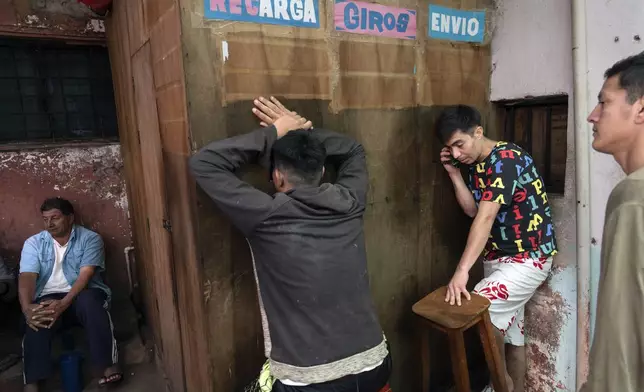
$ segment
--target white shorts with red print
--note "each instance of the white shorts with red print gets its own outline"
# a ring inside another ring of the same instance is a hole
[[[484,260],[484,278],[475,287],[474,292],[487,298],[492,302],[489,311],[492,324],[505,336],[505,342],[517,346],[525,345],[524,332],[524,313],[525,305],[531,298],[537,289],[548,277],[552,264],[552,257],[546,258],[534,258],[502,257],[496,260]]]

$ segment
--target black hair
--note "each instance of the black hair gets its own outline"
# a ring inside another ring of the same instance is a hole
[[[322,177],[324,164],[326,157],[326,150],[322,142],[311,134],[312,131],[300,130],[296,130],[288,133],[279,139],[273,144],[271,154],[271,173],[274,167],[285,173],[290,183],[294,185],[318,185]]]
[[[481,126],[481,115],[477,109],[473,107],[465,105],[453,105],[445,108],[440,114],[436,122],[435,131],[438,138],[443,144],[450,139],[455,132],[460,131],[472,135],[476,127]]]
[[[639,54],[628,57],[617,62],[605,72],[604,76],[606,79],[618,75],[619,84],[622,89],[626,90],[628,103],[632,104],[644,96],[644,52],[639,53]]]
[[[40,208],[41,213],[47,211],[51,210],[56,209],[60,210],[63,215],[68,216],[74,214],[74,209],[72,204],[68,200],[58,197],[53,198],[49,198],[44,201]]]

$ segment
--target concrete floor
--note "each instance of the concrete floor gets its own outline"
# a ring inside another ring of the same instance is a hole
[[[159,374],[154,364],[146,363],[127,367],[122,383],[117,387],[108,389],[111,391],[122,392],[146,392],[150,391],[159,392],[166,392],[166,384],[163,379]],[[22,365],[19,364],[0,375],[0,391],[5,392],[22,392]],[[51,384],[44,388],[42,392],[63,392],[59,380],[52,380]],[[107,389],[98,387],[97,380],[91,380],[85,387],[84,392],[102,392]]]
[[[165,392],[167,388],[163,377],[157,369],[152,359],[153,355],[150,349],[143,346],[139,338],[120,344],[119,352],[123,362],[124,378],[120,385],[114,388],[109,388],[109,391],[126,392]],[[19,331],[20,309],[16,304],[8,305],[0,303],[0,363],[9,355],[21,354],[21,337]],[[21,361],[4,371],[0,372],[0,392],[22,392],[22,362]],[[83,369],[86,384],[84,392],[102,392],[107,389],[98,387],[98,379],[92,379],[88,364],[84,364]],[[63,392],[57,371],[56,376],[48,382],[42,392]]]

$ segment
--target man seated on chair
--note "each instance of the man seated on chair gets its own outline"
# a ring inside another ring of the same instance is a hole
[[[118,353],[108,308],[110,297],[110,290],[102,281],[100,273],[104,268],[104,252],[103,241],[99,235],[79,225],[74,224],[74,208],[70,202],[61,198],[52,198],[44,201],[40,208],[45,230],[31,237],[25,243],[21,254],[19,284],[19,298],[27,326],[23,341],[23,352],[25,391],[38,391],[39,383],[52,376],[51,355],[51,342],[55,331],[64,326],[80,324],[87,334],[92,362],[103,375],[98,384],[104,385],[120,381],[122,376],[117,367]]]
[[[461,305],[461,294],[470,299],[466,286],[469,279],[469,271],[482,254],[485,278],[475,286],[475,292],[488,298],[491,302],[489,310],[492,323],[496,328],[497,338],[505,368],[505,346],[508,356],[506,375],[510,391],[523,392],[525,375],[525,354],[523,329],[525,305],[548,276],[557,249],[550,208],[543,181],[531,156],[514,143],[491,140],[484,135],[480,113],[473,107],[462,105],[445,108],[439,117],[436,128],[437,136],[445,146],[440,153],[441,160],[453,184],[458,202],[466,214],[474,219],[470,229],[467,244],[454,275],[449,284],[445,302]],[[459,165],[468,165],[468,184],[462,177]]]

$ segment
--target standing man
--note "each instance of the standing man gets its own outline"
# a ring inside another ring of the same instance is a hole
[[[40,208],[45,230],[27,239],[22,250],[19,281],[19,298],[27,326],[23,341],[24,378],[26,392],[38,391],[40,382],[49,378],[52,374],[50,353],[52,339],[56,330],[65,325],[80,323],[87,333],[91,358],[93,363],[103,376],[98,385],[112,384],[121,380],[122,376],[117,367],[118,356],[116,342],[113,335],[111,319],[108,310],[110,291],[102,281],[99,272],[104,269],[104,255],[103,242],[98,234],[74,223],[74,209],[70,202],[61,198],[52,198],[44,201]]]
[[[475,286],[475,292],[488,298],[491,302],[489,310],[492,323],[496,329],[499,347],[507,347],[500,353],[505,365],[506,350],[511,365],[505,369],[510,391],[522,392],[524,388],[525,370],[525,354],[523,329],[525,305],[548,276],[557,249],[550,208],[542,179],[531,157],[517,145],[507,142],[498,142],[485,137],[479,112],[473,107],[459,105],[446,108],[439,117],[436,128],[437,136],[445,146],[441,152],[441,160],[452,181],[458,202],[466,214],[474,219],[470,229],[467,244],[448,287],[446,303],[461,305],[461,294],[469,301],[470,297],[466,287],[469,279],[469,271],[482,254],[484,265],[484,279]],[[462,164],[469,166],[468,184],[464,180],[458,167]]]
[[[601,270],[594,339],[591,350],[588,381],[582,388],[582,392],[603,392],[607,391],[634,392],[644,391],[644,160],[644,52],[619,61],[605,72],[605,81],[598,98],[598,103],[588,117],[588,121],[593,124],[593,148],[597,151],[612,155],[628,176],[612,190],[606,208],[601,255]]]
[[[370,294],[363,229],[368,179],[364,150],[359,143],[343,135],[321,129],[309,130],[312,124],[284,108],[278,101],[260,98],[254,102],[258,108],[253,110],[265,127],[243,135],[210,143],[191,158],[190,166],[198,183],[246,238],[249,244],[255,270],[264,335],[265,353],[268,359],[271,377],[262,376],[262,389],[278,392],[320,392],[325,391],[378,392],[387,384],[392,362]],[[240,180],[235,173],[243,164],[258,163],[270,168],[269,174],[277,193],[271,196]],[[321,183],[325,164],[335,166],[338,175],[335,183]]]

